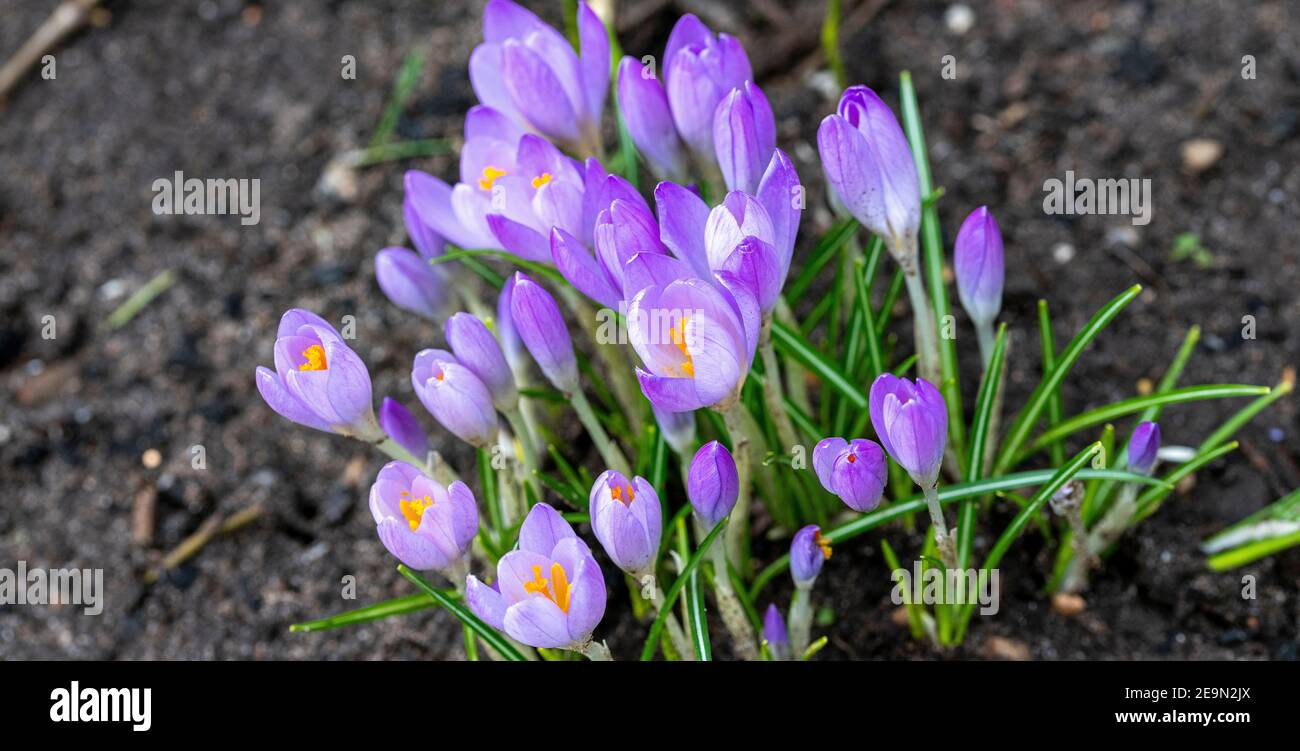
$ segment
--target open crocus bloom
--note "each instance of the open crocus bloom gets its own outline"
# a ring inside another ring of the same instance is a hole
[[[478,530],[477,510],[473,494],[463,482],[455,482],[445,488],[429,478],[412,465],[402,462],[390,462],[381,469],[370,491],[369,507],[376,524],[379,537],[386,549],[408,567],[417,570],[449,570],[466,558],[470,545]]]
[[[723,274],[718,277],[718,285],[698,278],[678,279],[667,284],[650,286],[640,291],[632,301],[628,311],[629,340],[646,367],[636,372],[644,394],[656,406],[663,410],[681,412],[714,405],[737,395],[753,359],[760,323],[757,302],[748,288]]]
[[[799,223],[802,203],[799,179],[787,155],[778,149],[774,152],[755,195],[733,190],[722,203],[711,210],[692,190],[665,181],[656,187],[655,193],[662,243],[696,276],[707,279],[721,271],[729,271],[745,283],[757,299],[764,313],[771,310],[788,273]]]
[[[517,640],[532,647],[579,649],[589,641],[605,610],[606,592],[603,576],[587,545],[576,535],[569,524],[548,504],[538,502],[529,513],[519,530],[519,548],[505,554],[497,564],[497,580],[493,586],[484,584],[471,574],[466,580],[466,600],[472,611],[487,623]]]
[[[596,479],[590,492],[590,504],[593,531],[608,555],[620,569],[639,578],[651,572],[658,552],[662,528],[662,507],[655,489],[640,475],[630,480],[616,470],[607,470]]]
[[[813,454],[813,465],[820,482],[825,489],[838,497],[851,508],[860,512],[870,511],[879,505],[887,479],[887,466],[884,453],[879,445],[872,441],[864,439],[846,440],[842,438],[834,437],[822,440],[815,446]]]
[[[581,56],[577,54],[564,36],[528,10],[509,0],[490,0],[484,11],[484,42],[474,49],[469,62],[470,81],[480,101],[507,115],[513,121],[580,154],[591,155],[600,151],[599,127],[610,78],[610,48],[608,34],[602,22],[585,2],[578,4],[577,19]]]
[[[942,396],[936,388],[921,377],[913,383],[905,378],[886,373],[879,376],[872,385],[869,397],[869,410],[872,423],[882,446],[911,476],[916,483],[923,487],[932,487],[937,480],[942,463],[946,444],[947,416],[946,406]]]
[[[574,287],[605,307],[616,308],[640,289],[629,289],[625,281],[627,261],[641,252],[667,258],[667,249],[659,239],[659,227],[645,200],[622,178],[609,176],[603,189],[589,204],[600,207],[602,198],[607,202],[593,215],[589,243],[561,228],[552,229],[551,254],[557,268]]]
[[[383,436],[373,410],[371,382],[365,364],[347,345],[335,328],[319,316],[303,309],[291,309],[284,314],[280,322],[274,349],[275,371],[260,366],[256,369],[256,379],[259,391],[268,405],[281,416],[306,426],[368,440],[380,440]]]

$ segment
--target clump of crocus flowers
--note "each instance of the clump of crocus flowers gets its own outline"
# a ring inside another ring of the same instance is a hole
[[[1057,352],[1044,303],[1038,320],[1046,354],[1044,381],[1002,434],[1007,325],[997,330],[1005,273],[1003,234],[988,207],[975,208],[956,233],[950,261],[944,253],[910,77],[902,78],[903,124],[883,97],[864,85],[849,86],[816,132],[826,191],[810,199],[789,153],[778,146],[774,114],[740,42],[687,14],[674,26],[657,66],[632,56],[613,62],[607,19],[580,2],[571,27],[578,45],[512,0],[490,0],[468,73],[480,103],[468,110],[455,183],[414,170],[406,174],[403,217],[412,248],[386,247],[375,256],[376,286],[398,309],[413,314],[429,341],[410,361],[410,392],[384,397],[376,414],[369,373],[355,343],[319,315],[297,308],[284,314],[273,346],[274,369],[257,368],[256,383],[268,406],[291,421],[372,444],[392,460],[379,469],[368,498],[379,541],[401,564],[404,573],[464,623],[467,655],[519,659],[577,654],[601,661],[613,656],[598,634],[612,588],[622,587],[647,626],[641,657],[711,660],[714,634],[726,632],[730,654],[740,659],[808,659],[827,643],[813,636],[815,582],[847,574],[832,548],[895,519],[929,519],[917,561],[955,573],[973,563],[976,524],[996,493],[1038,488],[1003,534],[1007,546],[1047,501],[1070,525],[1058,568],[1067,588],[1082,589],[1089,569],[1158,503],[1159,400],[1149,403],[1118,464],[1101,440],[1067,462],[1064,440],[1094,425],[1088,415],[1064,422],[1056,395],[1082,344]],[[964,412],[954,346],[935,326],[948,301],[941,266],[953,264],[958,296],[976,332],[981,357],[979,397],[969,416]],[[815,246],[838,256],[832,305],[806,299],[813,277],[786,282],[807,260],[795,248]],[[961,641],[970,611],[926,612],[908,602],[913,630],[945,646]],[[908,292],[915,342],[911,357],[884,346],[884,331],[901,288]],[[799,236],[807,201],[819,199],[842,218],[820,241]],[[788,611],[769,599],[761,616],[755,600],[788,567],[792,583]],[[621,149],[607,159],[607,98],[621,114]],[[896,273],[879,305],[872,299],[883,253],[895,260]],[[820,322],[834,330],[846,351],[829,351],[809,332]],[[1137,294],[1135,287],[1098,314],[1105,322]],[[636,183],[638,153],[660,183]],[[1006,549],[1000,537],[984,562],[994,566]],[[1047,468],[1018,470],[1022,463],[1045,454]],[[760,557],[787,549],[759,571]],[[723,628],[710,630],[710,608]]]

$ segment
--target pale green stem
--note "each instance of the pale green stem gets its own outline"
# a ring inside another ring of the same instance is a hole
[[[732,638],[735,651],[738,658],[745,661],[753,661],[759,659],[759,651],[755,634],[742,605],[731,584],[726,552],[723,547],[713,544],[708,553],[713,565],[713,581],[716,600],[725,626]],[[701,526],[697,524],[697,538],[701,540],[706,536]]]
[[[937,482],[923,488],[924,495],[935,532],[936,545],[946,569],[957,570],[956,543],[955,536],[951,533],[946,524],[937,492]]]
[[[580,652],[591,661],[612,661],[612,656],[606,645],[602,642],[588,641],[586,644],[580,645],[574,650]]]
[[[984,469],[986,473],[993,463],[999,443],[998,439],[1004,403],[1005,387],[1008,369],[1004,365],[1000,373],[999,380],[994,395],[994,400],[988,423],[985,444]],[[1003,360],[1005,364],[1009,358],[1011,343],[1009,339],[1005,343],[1006,351]],[[987,373],[988,365],[986,360],[985,370]]]
[[[539,481],[536,476],[540,469],[540,465],[536,450],[537,442],[518,406],[505,413],[508,422],[514,435],[516,445],[519,449],[524,470],[524,481],[533,487],[536,498],[541,499],[542,495]]]
[[[631,474],[630,466],[618,446],[611,441],[582,391],[578,389],[568,395],[572,405],[580,420],[586,429],[607,467],[618,471],[626,476]]]
[[[566,287],[561,289],[561,297],[579,323],[578,327],[592,343],[595,354],[603,366],[610,387],[631,428],[636,430],[643,422],[643,410],[644,400],[640,393],[626,348],[619,346],[617,338],[608,342],[601,342],[600,337],[592,327],[598,319],[594,308],[574,288]]]
[[[739,488],[737,501],[732,512],[725,534],[727,556],[739,570],[744,559],[743,546],[748,533],[753,464],[751,456],[751,436],[742,413],[745,409],[738,396],[723,411],[724,422],[732,441],[732,455],[737,468]]]
[[[693,661],[695,657],[692,643],[686,634],[681,624],[674,613],[670,612],[667,617],[666,624],[671,642],[683,661]],[[645,574],[637,578],[643,589],[643,593],[648,594],[648,600],[656,614],[661,609],[665,599],[665,594],[659,586],[653,574]]]
[[[993,323],[990,319],[985,321],[976,321],[975,326],[983,369],[987,373],[993,351],[995,338]]]
[[[417,458],[394,440],[385,436],[384,438],[373,444],[373,445],[392,459],[408,463],[418,468],[426,467],[426,463],[425,459]]]
[[[904,277],[914,316],[915,344],[918,356],[918,366],[922,377],[937,387],[942,384],[937,343],[937,334],[933,312],[919,274],[914,269],[909,273],[905,272]]]
[[[791,651],[791,658],[795,660],[801,659],[809,644],[810,640],[812,613],[810,593],[811,585],[807,586],[796,586],[792,598],[788,616]]]
[[[799,437],[785,408],[780,368],[770,336],[772,320],[770,314],[763,317],[759,347],[766,376],[763,386],[764,399],[769,413],[773,418],[781,444],[780,451],[787,455],[799,441]]]

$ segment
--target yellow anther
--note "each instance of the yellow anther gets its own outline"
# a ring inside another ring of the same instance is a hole
[[[829,539],[825,538],[819,531],[814,534],[814,543],[821,549],[824,559],[829,559],[832,555],[832,550]]]
[[[669,332],[670,341],[677,347],[684,357],[684,361],[681,366],[682,372],[688,377],[694,377],[693,360],[686,343],[686,327],[690,318],[684,315],[673,328]]]
[[[435,503],[429,495],[418,498],[411,499],[408,491],[402,491],[399,506],[402,513],[408,522],[411,531],[415,531],[419,528],[424,511]]]
[[[551,174],[549,172],[545,172],[532,180],[532,185],[536,190],[551,182],[552,178]]]
[[[485,191],[490,191],[493,187],[494,183],[496,179],[507,174],[506,171],[489,165],[484,167],[482,173],[482,177],[479,182],[480,188]]]
[[[306,350],[302,352],[302,356],[308,360],[299,366],[299,371],[314,371],[327,370],[327,365],[325,351],[321,345],[312,345]]]
[[[532,565],[534,577],[532,581],[524,582],[524,588],[526,592],[542,595],[556,604],[563,612],[567,613],[570,606],[570,588],[565,571],[558,563],[552,563],[550,582],[542,576],[542,570],[540,565]]]

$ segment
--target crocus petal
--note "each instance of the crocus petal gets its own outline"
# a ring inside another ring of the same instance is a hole
[[[577,21],[581,51],[580,62],[582,84],[586,100],[586,111],[589,117],[598,123],[601,115],[608,90],[611,65],[611,53],[608,33],[603,23],[586,2],[581,2],[578,9]]]
[[[1148,421],[1140,424],[1135,428],[1129,442],[1127,464],[1131,471],[1142,474],[1149,474],[1154,466],[1157,458],[1161,442],[1161,432],[1158,423]]]
[[[694,380],[689,378],[673,378],[654,375],[638,368],[637,377],[643,393],[654,406],[664,410],[677,412],[692,411],[709,405],[702,401],[695,389]]]
[[[790,552],[790,571],[797,586],[810,587],[823,566],[825,555],[821,547],[820,529],[815,525],[808,525],[799,530],[793,537]]]
[[[561,142],[576,142],[580,135],[576,111],[562,82],[543,57],[514,39],[508,39],[502,45],[502,74],[504,85],[515,107],[525,120],[547,137]]]
[[[331,432],[332,428],[328,422],[322,419],[297,397],[288,391],[276,373],[265,367],[259,366],[256,370],[256,381],[259,392],[264,400],[277,414],[298,424],[324,431]]]
[[[472,87],[478,100],[483,104],[518,122],[525,122],[514,102],[504,80],[503,51],[501,44],[490,42],[478,45],[472,52],[469,61],[469,75]]]
[[[719,101],[729,89],[723,90],[711,75],[710,64],[700,56],[704,49],[692,47],[680,50],[665,66],[665,87],[674,123],[681,138],[699,159],[710,160],[714,159],[713,130],[713,117]]]
[[[626,56],[620,63],[618,74],[618,99],[628,131],[639,152],[643,155],[657,174],[667,179],[682,180],[686,177],[686,157],[683,144],[677,133],[667,96],[660,81],[638,61]]]
[[[711,441],[700,448],[693,457],[688,470],[687,483],[688,497],[695,513],[707,528],[712,528],[732,511],[738,499],[739,485],[738,469],[730,452],[717,441]]]
[[[430,449],[428,436],[412,413],[396,400],[385,396],[378,414],[379,424],[386,434],[414,456],[418,458],[426,457]]]
[[[1003,240],[995,218],[986,207],[980,207],[965,219],[959,231],[954,246],[954,267],[960,299],[964,308],[974,321],[984,323],[993,321],[1000,311],[1005,273]]]
[[[469,575],[466,580],[465,599],[472,612],[478,617],[497,630],[504,630],[504,621],[507,605],[501,594],[490,586],[483,583],[475,576]]]
[[[666,68],[673,60],[677,52],[688,46],[695,45],[706,45],[712,38],[712,32],[693,13],[687,13],[679,18],[671,31],[665,47],[663,62],[665,67],[664,76],[668,76]]]
[[[780,274],[780,261],[774,248],[766,242],[752,236],[747,236],[723,262],[720,270],[729,272],[747,286],[754,295],[762,312],[766,314],[774,308],[779,295],[783,280]]]
[[[514,119],[491,107],[484,105],[475,105],[468,110],[465,117],[464,136],[466,142],[482,139],[489,139],[508,144],[517,144],[525,132]]]
[[[623,267],[623,297],[630,299],[650,285],[665,286],[679,279],[689,278],[694,275],[693,270],[684,262],[671,256],[650,252],[640,252],[632,256]]]
[[[530,511],[521,526],[519,534],[519,549],[549,556],[560,541],[567,539],[577,539],[572,528],[554,508],[545,503],[538,503]]]
[[[538,648],[563,648],[573,644],[566,615],[555,603],[544,597],[532,597],[512,604],[507,608],[504,618],[504,630],[512,638],[527,645]]]
[[[746,80],[741,87],[732,90],[718,105],[713,118],[713,137],[715,153],[725,182],[729,190],[739,190],[752,193],[756,191],[775,147],[775,125],[773,113],[761,89]]]
[[[485,42],[502,42],[510,38],[520,38],[532,31],[546,27],[545,23],[535,14],[511,0],[490,0],[483,10],[483,31]]]
[[[431,319],[436,319],[447,302],[445,280],[434,271],[425,259],[415,252],[405,248],[391,247],[379,251],[375,258],[375,272],[378,285],[391,302],[398,307]]]
[[[433,375],[421,381],[419,377],[421,357],[427,357],[426,351],[418,354],[412,374],[413,385],[421,402],[442,426],[467,443],[482,448],[492,444],[496,437],[497,421],[491,394],[486,385],[470,370],[456,361],[437,360],[432,363]]]
[[[555,301],[546,290],[521,273],[516,273],[511,306],[512,319],[517,332],[541,369],[554,386],[564,392],[569,393],[578,388],[578,372],[576,358],[566,325]]]
[[[596,259],[573,236],[561,229],[554,228],[551,235],[551,254],[557,268],[567,281],[585,295],[607,308],[617,308],[622,297]]]
[[[832,473],[837,458],[847,451],[848,443],[844,438],[832,437],[821,440],[815,447],[813,454],[813,464],[815,472],[821,484],[828,492],[835,493],[832,481]]]
[[[568,613],[568,626],[570,638],[579,643],[587,641],[605,613],[607,594],[604,579],[598,564],[589,554],[578,558],[580,540],[562,542],[556,547],[555,558],[565,566],[570,578],[570,605]],[[578,557],[576,566],[567,562]]]
[[[691,265],[697,275],[707,279],[712,274],[704,244],[705,229],[710,217],[709,207],[698,195],[686,188],[671,182],[661,182],[654,188],[661,240],[678,258]]]
[[[765,208],[756,198],[746,193],[734,191],[727,195],[722,204],[713,208],[707,220],[704,235],[704,241],[709,268],[716,271],[722,268],[723,263],[745,237],[752,236],[771,244],[775,239],[775,230]]]
[[[388,518],[377,525],[378,536],[385,548],[395,557],[409,568],[419,571],[445,568],[450,562],[448,558],[435,542],[428,537],[412,532],[404,519]]]
[[[503,248],[526,260],[546,262],[550,257],[548,240],[543,235],[530,227],[499,214],[491,214],[486,218],[491,231]]]
[[[772,224],[774,237],[772,242],[781,261],[780,276],[783,284],[788,274],[804,202],[802,187],[798,176],[788,155],[780,149],[775,150],[758,187],[757,198],[767,212]]]
[[[512,410],[518,400],[518,393],[512,372],[497,340],[484,323],[472,314],[461,312],[450,317],[444,327],[445,336],[457,360],[475,374],[489,389],[495,406],[505,412]]]
[[[406,198],[419,221],[458,246],[469,248],[483,247],[478,241],[479,237],[472,229],[463,225],[452,203],[453,189],[440,179],[419,171],[411,170],[406,173],[404,182]]]

